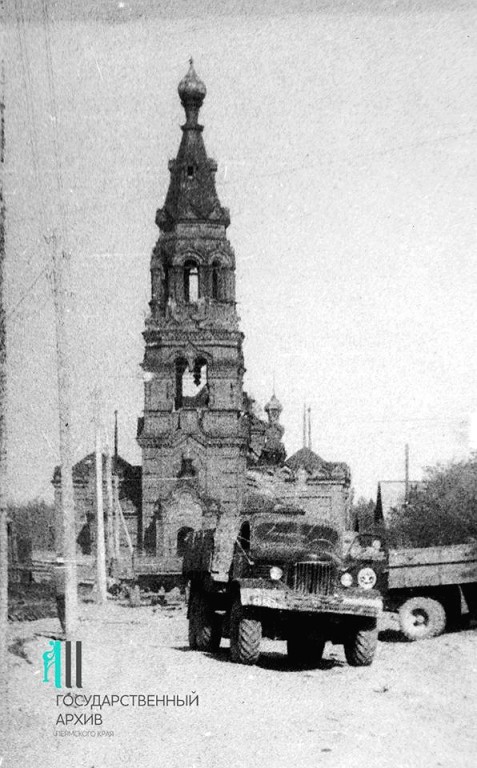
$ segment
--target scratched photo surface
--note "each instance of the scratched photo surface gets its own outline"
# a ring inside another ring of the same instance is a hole
[[[346,665],[342,646],[328,643],[319,668],[299,669],[288,666],[285,641],[265,640],[258,665],[230,664],[227,639],[217,654],[189,651],[186,610],[180,582],[162,585],[160,591],[122,590],[98,606],[94,591],[94,431],[101,420],[104,444],[117,451],[124,517],[123,551],[146,541],[154,516],[151,485],[142,494],[144,516],[140,534],[131,521],[141,501],[142,421],[151,384],[144,362],[151,295],[151,254],[159,236],[155,211],[163,209],[186,117],[177,88],[191,66],[207,91],[198,117],[208,158],[216,160],[217,205],[231,211],[226,236],[235,254],[235,331],[243,333],[243,388],[253,400],[257,423],[273,423],[265,405],[280,400],[278,440],[289,458],[305,447],[336,467],[349,466],[354,499],[376,500],[378,482],[403,490],[405,475],[417,484],[429,466],[468,459],[477,446],[477,398],[476,305],[477,7],[469,0],[335,0],[218,1],[6,0],[2,47],[5,52],[5,294],[8,348],[8,498],[13,507],[38,502],[37,543],[31,554],[47,587],[37,600],[55,603],[47,572],[54,560],[53,525],[47,516],[59,489],[58,393],[52,255],[55,246],[69,255],[70,272],[67,305],[72,384],[71,432],[84,501],[77,552],[87,577],[80,591],[78,644],[54,646],[63,636],[55,611],[34,614],[15,607],[9,627],[9,732],[1,735],[0,768],[106,768],[120,766],[187,768],[326,766],[349,768],[472,766],[475,734],[475,628],[411,644],[398,637],[396,614],[386,614],[374,664],[361,669]],[[56,705],[69,689],[42,682],[45,669],[59,651],[73,693],[109,699],[103,707]],[[174,477],[199,474],[200,460],[185,447]],[[18,606],[24,589],[13,585]],[[149,695],[170,698],[153,705]],[[111,702],[111,696],[143,697]]]

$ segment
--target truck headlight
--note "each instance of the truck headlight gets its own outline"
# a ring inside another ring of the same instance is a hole
[[[270,569],[270,578],[277,581],[281,579],[283,575],[283,570],[280,568],[276,566],[272,566]]]
[[[367,590],[371,589],[375,586],[377,579],[376,572],[371,568],[367,567],[360,570],[357,577],[358,585],[362,588]]]
[[[342,574],[341,579],[341,584],[345,587],[349,587],[352,585],[353,581],[353,577],[351,573],[347,572],[346,572]]]

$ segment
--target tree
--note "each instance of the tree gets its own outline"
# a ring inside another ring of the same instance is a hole
[[[364,497],[359,497],[357,501],[352,504],[351,518],[354,523],[355,529],[364,533],[374,530],[374,518],[376,502],[371,499],[368,499]]]
[[[392,510],[389,520],[388,529],[390,543],[394,546],[433,546],[467,542],[473,540],[477,541],[477,452],[467,460],[426,468],[424,482],[411,491],[408,503]]]
[[[55,510],[54,505],[48,503],[43,500],[39,499],[20,504],[8,504],[8,513],[12,523],[12,529],[18,542],[20,540],[30,542],[30,549],[39,550],[49,550],[54,551],[54,532]]]

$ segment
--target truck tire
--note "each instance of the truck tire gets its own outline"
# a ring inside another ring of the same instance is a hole
[[[352,628],[350,628],[344,642],[344,649],[346,660],[350,666],[368,666],[372,664],[376,651],[378,639],[378,629],[376,619],[367,619],[358,623]]]
[[[316,666],[321,662],[326,640],[323,636],[316,633],[310,632],[302,634],[298,632],[295,632],[287,638],[287,654],[289,659],[293,666],[304,668]]]
[[[399,609],[399,619],[401,631],[407,639],[413,641],[425,639],[437,636],[443,633],[446,627],[446,614],[443,605],[435,599],[423,596],[415,596],[405,601]]]
[[[230,617],[230,650],[232,662],[251,665],[257,663],[260,653],[260,648],[262,633],[261,621],[247,617],[244,609],[239,600],[235,600],[232,606]]]
[[[189,627],[188,631],[189,645],[192,650],[215,652],[219,649],[221,637],[221,619],[209,606],[205,597],[202,593],[195,591],[191,597],[189,612]]]

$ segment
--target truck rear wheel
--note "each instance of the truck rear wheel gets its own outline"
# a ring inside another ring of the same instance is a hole
[[[320,662],[322,658],[326,640],[323,636],[313,632],[308,632],[305,630],[303,634],[297,631],[293,632],[287,639],[287,654],[292,664],[299,667],[306,667],[317,666]]]
[[[367,619],[357,623],[357,625],[350,628],[344,642],[344,648],[346,660],[350,666],[368,666],[372,664],[377,647],[378,637],[377,619]]]
[[[399,612],[400,629],[407,639],[413,641],[425,639],[437,636],[443,633],[446,627],[446,614],[443,605],[435,599],[423,596],[416,596],[405,601],[401,606]]]
[[[247,616],[245,611],[239,600],[235,600],[232,606],[230,617],[230,648],[231,658],[233,662],[251,665],[257,663],[260,653],[260,646],[262,634],[262,629],[261,622]]]
[[[189,628],[188,632],[190,649],[211,652],[215,652],[220,648],[221,632],[221,618],[210,608],[205,597],[202,593],[195,591],[191,596],[189,611]]]

